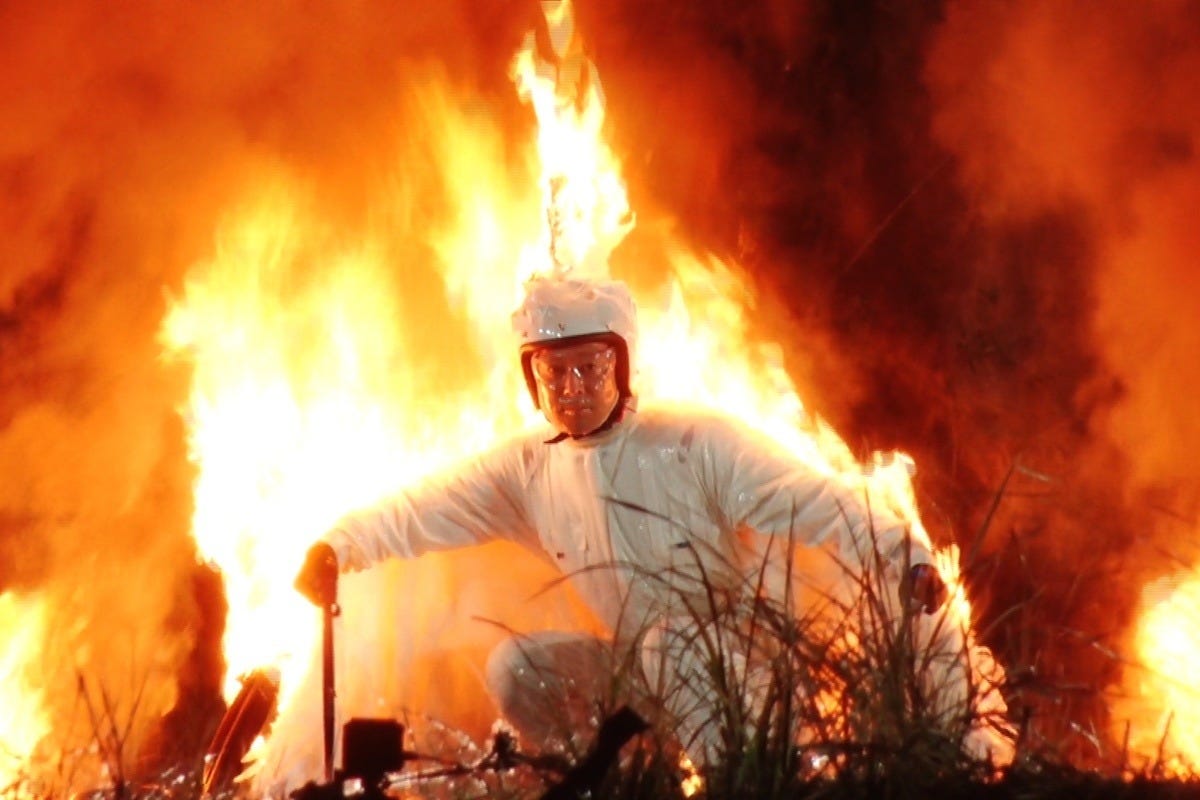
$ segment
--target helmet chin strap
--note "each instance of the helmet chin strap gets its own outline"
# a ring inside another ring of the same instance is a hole
[[[565,431],[559,432],[556,436],[544,441],[544,444],[556,444],[568,438],[578,440],[601,434],[610,429],[622,419],[626,411],[636,405],[632,395],[627,395],[620,398],[606,420],[595,429],[585,434],[574,435]]]

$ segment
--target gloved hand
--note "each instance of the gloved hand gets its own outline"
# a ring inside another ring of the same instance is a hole
[[[337,605],[338,563],[336,553],[330,545],[324,542],[318,542],[308,550],[305,561],[295,580],[294,585],[297,590],[317,606],[325,608]]]
[[[918,564],[912,566],[908,575],[901,587],[901,598],[911,613],[922,610],[927,614],[933,614],[941,608],[948,596],[948,589],[935,566],[928,564]]]

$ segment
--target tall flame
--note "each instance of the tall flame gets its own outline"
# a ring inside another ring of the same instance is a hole
[[[414,268],[393,269],[388,230],[367,230],[352,247],[307,209],[304,185],[280,169],[219,231],[216,256],[196,266],[163,328],[166,346],[195,365],[187,409],[192,457],[198,466],[193,531],[203,555],[217,564],[224,576],[230,608],[225,646],[232,695],[238,674],[269,664],[282,672],[281,713],[292,720],[311,719],[316,697],[307,693],[302,715],[296,695],[313,681],[314,613],[290,587],[305,547],[344,511],[484,447],[531,417],[514,409],[522,390],[505,329],[522,281],[534,272],[571,270],[606,275],[610,255],[633,225],[617,160],[602,139],[603,97],[596,69],[584,53],[569,2],[544,2],[546,36],[529,35],[513,63],[513,79],[537,115],[543,203],[541,221],[499,168],[487,125],[466,116],[435,84],[424,90],[423,107],[437,131],[443,195],[454,209],[447,224],[430,223],[420,232],[436,256],[437,289],[463,318],[417,343],[424,312],[399,301],[414,286]],[[904,456],[881,458],[865,472],[833,430],[808,415],[784,367],[779,348],[755,342],[742,282],[733,267],[696,255],[661,233],[673,278],[663,293],[638,297],[644,344],[637,385],[644,398],[702,404],[728,412],[768,431],[812,467],[857,481],[906,518],[924,538],[912,497],[911,464]],[[454,623],[479,610],[510,623],[514,613],[533,619],[526,605],[503,605],[502,591],[471,594],[467,585],[495,580],[496,571],[477,556],[384,567],[347,582],[347,638],[339,694],[346,704],[375,711],[422,706],[402,679],[422,651],[484,647],[489,639]],[[425,371],[465,362],[456,391],[430,391]],[[442,674],[439,683],[458,686],[477,681],[478,664]],[[319,727],[290,724],[275,738],[313,736]],[[506,574],[541,575],[506,553]],[[367,645],[390,653],[377,671],[365,655]],[[966,625],[971,611],[959,591],[954,609]],[[542,609],[541,620],[564,612]]]
[[[541,185],[545,225],[539,249],[544,247],[556,269],[579,269],[588,274],[607,273],[609,256],[633,225],[618,162],[601,135],[604,119],[603,93],[596,68],[586,56],[581,39],[575,27],[573,4],[567,0],[542,0],[547,47],[539,48],[536,32],[530,31],[513,62],[512,74],[522,99],[532,105],[538,121],[537,149],[542,166]]]
[[[16,787],[16,797],[26,796],[19,786],[27,763],[39,741],[49,732],[50,726],[41,703],[41,696],[27,659],[29,654],[36,651],[44,635],[44,610],[39,599],[19,597],[13,593],[2,593],[0,597],[0,630],[5,632],[6,640],[0,653],[0,722],[0,794],[7,794],[11,787]]]
[[[1117,699],[1113,707],[1114,739],[1126,742],[1131,767],[1146,767],[1167,775],[1194,775],[1200,760],[1200,694],[1195,682],[1196,664],[1200,662],[1200,576],[1195,569],[1161,578],[1143,589],[1143,606],[1134,634],[1133,648],[1137,664],[1128,669],[1124,686],[1126,695]]]
[[[194,365],[192,394],[186,411],[193,457],[200,468],[196,485],[193,530],[203,556],[217,564],[223,576],[230,608],[224,645],[229,667],[226,695],[236,693],[238,677],[256,667],[273,666],[282,674],[281,706],[286,707],[307,673],[315,639],[312,610],[290,586],[307,546],[344,512],[494,439],[498,424],[482,399],[450,406],[440,397],[421,395],[418,382],[395,365],[421,362],[422,355],[396,331],[401,289],[384,256],[370,244],[351,252],[331,245],[296,198],[301,191],[282,174],[275,187],[266,189],[221,232],[217,257],[195,268],[183,299],[167,318],[163,335],[172,351],[185,353]],[[429,585],[422,605],[437,606],[444,593]]]

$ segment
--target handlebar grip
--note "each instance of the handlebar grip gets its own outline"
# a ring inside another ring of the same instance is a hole
[[[337,605],[338,563],[336,553],[330,545],[320,541],[308,550],[305,561],[294,583],[295,588],[311,602],[318,607],[327,608]]]

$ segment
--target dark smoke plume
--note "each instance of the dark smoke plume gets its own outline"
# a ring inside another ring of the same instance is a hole
[[[913,4],[833,1],[802,4],[624,3],[591,10],[601,29],[597,61],[615,65],[605,76],[637,191],[681,218],[698,242],[739,258],[757,282],[764,312],[780,312],[767,330],[789,344],[792,368],[810,400],[858,450],[899,447],[916,456],[924,516],[939,541],[958,541],[983,620],[1002,619],[988,634],[1013,672],[1016,709],[1056,709],[1040,719],[1051,737],[1061,719],[1105,730],[1103,690],[1121,675],[1108,650],[1125,646],[1144,582],[1190,562],[1197,525],[1197,482],[1189,457],[1198,444],[1193,392],[1200,375],[1195,209],[1199,208],[1200,8],[1193,2],[1066,4],[967,2]]]

